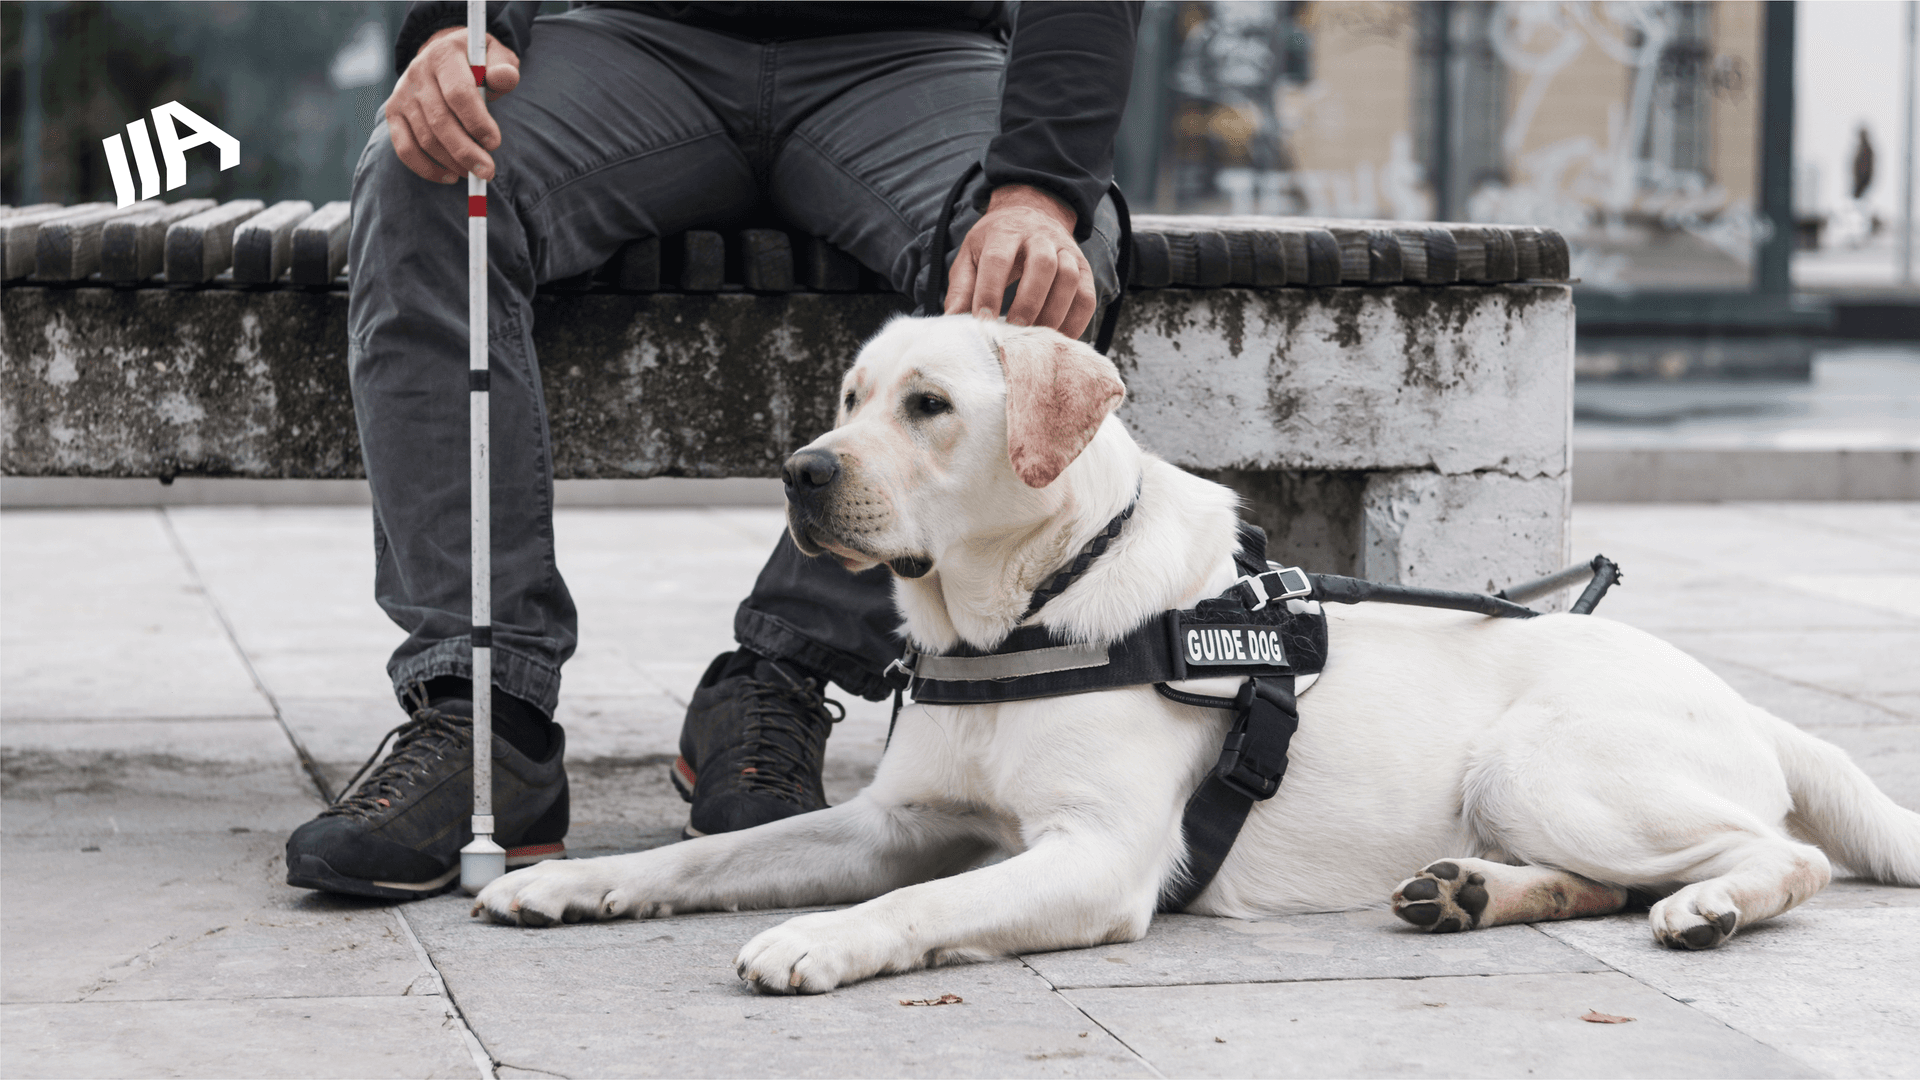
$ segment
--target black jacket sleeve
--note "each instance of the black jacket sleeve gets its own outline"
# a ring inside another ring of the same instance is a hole
[[[407,11],[395,47],[395,74],[401,75],[431,35],[450,26],[464,26],[466,22],[466,6],[462,0],[414,0]],[[539,10],[539,0],[490,0],[487,4],[488,32],[523,58],[530,38],[532,23]]]
[[[1093,212],[1111,182],[1115,140],[1130,88],[1136,33],[1143,4],[1136,2],[1026,2],[1020,5],[1011,44],[1001,108],[1001,131],[988,147],[984,173],[990,187],[1019,183],[1042,189],[1066,202],[1080,216],[1074,235],[1082,241],[1090,235]]]

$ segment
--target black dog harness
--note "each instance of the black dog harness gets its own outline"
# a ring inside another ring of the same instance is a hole
[[[1183,911],[1216,876],[1254,804],[1276,795],[1287,767],[1290,741],[1299,724],[1295,693],[1298,679],[1319,674],[1328,658],[1327,624],[1320,602],[1353,603],[1375,601],[1474,611],[1491,616],[1527,618],[1541,614],[1505,598],[1509,594],[1523,599],[1571,584],[1584,565],[1495,595],[1401,587],[1334,575],[1314,575],[1266,561],[1264,531],[1242,522],[1234,562],[1241,575],[1226,591],[1187,610],[1163,612],[1114,642],[1088,644],[1064,641],[1044,626],[1019,627],[992,651],[962,645],[945,654],[908,654],[887,670],[896,687],[895,718],[899,711],[899,689],[909,685],[917,703],[951,705],[999,703],[1152,684],[1162,696],[1190,705],[1231,710],[1233,718],[1219,759],[1187,802],[1181,821],[1189,856],[1185,874],[1162,890],[1159,911]],[[1134,508],[1131,504],[1064,569],[1034,592],[1023,622],[1080,576],[1118,535]],[[1588,613],[1619,575],[1617,566],[1599,555],[1591,563],[1593,582],[1571,610]],[[1223,676],[1247,678],[1233,699],[1178,691],[1167,683]]]

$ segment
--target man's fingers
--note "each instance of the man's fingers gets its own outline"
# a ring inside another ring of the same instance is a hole
[[[463,172],[476,173],[484,179],[492,179],[494,163],[477,140],[485,139],[491,145],[498,145],[499,131],[486,109],[479,88],[474,85],[471,69],[465,65],[441,64],[434,71],[437,96],[429,87],[421,103],[436,142],[452,156],[450,162]]]
[[[450,183],[458,177],[431,158],[412,135],[411,128],[403,112],[395,110],[389,117],[390,134],[397,156],[409,169],[425,179],[440,183]]]
[[[1000,313],[1006,289],[1020,272],[1018,247],[1010,244],[990,244],[984,246],[976,268],[976,275],[969,310],[988,318],[997,317]]]
[[[1081,253],[1076,249],[1063,249],[1056,254],[1058,268],[1043,305],[1034,320],[1035,325],[1060,329],[1079,293],[1082,281],[1086,277]]]
[[[1060,262],[1059,253],[1049,245],[1029,244],[1026,249],[1019,285],[1015,298],[1006,315],[1007,323],[1019,326],[1034,325],[1044,307],[1055,282]]]
[[[486,55],[486,79],[487,101],[493,101],[517,88],[520,78],[517,55],[489,34]],[[481,138],[477,141],[486,149],[491,150],[499,147],[500,137],[496,123],[491,138]]]
[[[465,171],[455,155],[441,142],[441,130],[434,124],[430,110],[418,103],[405,111],[412,135],[423,151],[440,168],[457,179],[465,175]]]
[[[964,314],[968,312],[977,276],[975,262],[978,244],[964,243],[949,268],[948,287],[943,302],[944,314]]]
[[[1085,332],[1097,309],[1097,297],[1090,273],[1081,283],[1080,288],[1076,291],[1073,304],[1057,329],[1069,338],[1079,339]]]

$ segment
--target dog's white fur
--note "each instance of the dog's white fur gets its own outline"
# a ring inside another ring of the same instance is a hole
[[[1891,802],[1838,750],[1753,706],[1679,649],[1601,616],[1550,615],[1523,621],[1382,605],[1330,606],[1330,662],[1301,705],[1288,771],[1277,797],[1257,805],[1219,874],[1188,911],[1238,917],[1394,905],[1411,920],[1429,898],[1425,925],[1440,930],[1616,911],[1632,890],[1662,897],[1650,911],[1658,942],[1703,947],[1803,902],[1830,880],[1829,856],[1879,880],[1920,886],[1920,816]],[[819,992],[867,976],[952,961],[1136,939],[1146,931],[1163,884],[1183,866],[1182,806],[1219,754],[1226,713],[1175,704],[1142,687],[999,705],[907,707],[870,787],[842,806],[632,855],[541,864],[508,874],[481,891],[475,907],[495,920],[533,924],[708,910],[859,904],[797,917],[752,939],[737,957],[740,974],[762,990]],[[1138,508],[1117,542],[1036,619],[1078,640],[1117,638],[1149,615],[1218,594],[1234,577],[1236,497],[1143,452],[1110,414],[1119,380],[1103,357],[1054,333],[961,317],[894,321],[865,347],[847,378],[839,425],[808,449],[833,454],[841,472],[813,504],[789,511],[795,541],[857,569],[902,559],[931,561],[932,571],[895,585],[906,632],[920,649],[994,645],[1017,624],[1030,594],[1139,493]],[[1009,381],[1044,408],[1007,402]]]

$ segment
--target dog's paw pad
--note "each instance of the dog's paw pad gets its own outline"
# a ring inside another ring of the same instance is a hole
[[[1485,877],[1478,873],[1463,873],[1458,863],[1444,860],[1432,864],[1401,884],[1392,896],[1393,911],[1400,918],[1431,933],[1449,933],[1472,929],[1478,926],[1485,912],[1489,899]]]
[[[1652,923],[1656,940],[1662,945],[1672,949],[1704,950],[1718,947],[1730,938],[1738,926],[1738,911],[1730,908],[1723,911],[1702,913],[1689,906],[1676,912],[1671,910],[1652,914]]]

